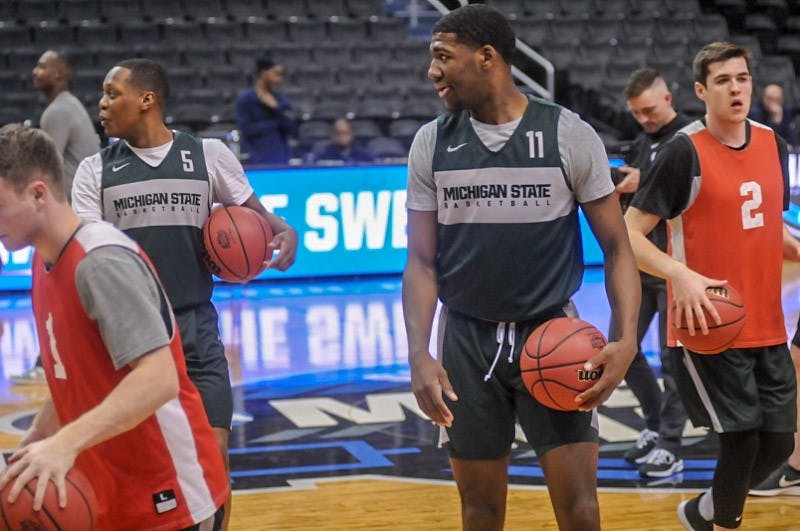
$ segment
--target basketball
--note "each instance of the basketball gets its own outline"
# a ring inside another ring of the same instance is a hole
[[[736,339],[744,326],[746,314],[744,304],[740,294],[729,285],[717,288],[707,288],[706,293],[720,316],[722,322],[718,326],[705,308],[703,310],[708,328],[708,335],[703,335],[695,321],[695,336],[690,336],[684,314],[679,327],[675,326],[674,319],[669,319],[675,336],[687,349],[700,354],[717,354],[727,349]],[[677,308],[674,302],[672,308],[673,316]]]
[[[594,325],[576,318],[561,317],[547,321],[534,330],[526,341],[520,359],[520,368],[523,380],[528,390],[538,402],[552,409],[564,411],[575,411],[580,406],[573,400],[577,395],[594,385],[602,373],[602,369],[587,371],[583,368],[584,363],[599,353],[608,341]]]
[[[209,270],[218,277],[228,282],[241,283],[251,280],[263,271],[265,262],[271,259],[273,250],[268,245],[273,237],[272,230],[261,214],[249,208],[240,206],[224,206],[214,209],[203,225],[203,241],[204,247],[203,258]]]
[[[0,491],[0,511],[4,530],[12,531],[29,529],[46,531],[67,530],[94,530],[96,499],[92,487],[85,475],[74,467],[66,475],[67,505],[63,509],[59,507],[58,496],[54,483],[50,482],[46,489],[42,508],[38,511],[33,511],[33,503],[38,479],[32,479],[20,493],[14,503],[9,503],[7,499],[9,492],[14,484],[13,480]]]

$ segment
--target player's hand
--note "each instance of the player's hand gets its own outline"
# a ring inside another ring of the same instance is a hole
[[[65,508],[67,503],[66,474],[74,464],[77,453],[70,449],[69,445],[59,441],[57,435],[30,444],[15,451],[8,461],[8,466],[0,476],[0,489],[16,478],[8,496],[8,501],[13,503],[27,483],[33,478],[37,478],[37,486],[34,498],[33,508],[37,511],[41,509],[48,483],[52,481],[56,487],[60,507]]]
[[[721,324],[721,319],[716,309],[707,296],[706,289],[713,287],[721,287],[727,284],[727,280],[719,280],[706,277],[685,267],[669,279],[672,283],[673,295],[676,305],[674,326],[679,327],[684,316],[690,336],[695,335],[695,331],[698,327],[703,335],[708,335],[708,325],[703,308],[707,311],[717,325]]]
[[[277,257],[270,261],[266,262],[266,268],[275,269],[280,271],[284,271],[294,264],[296,257],[298,242],[298,237],[296,231],[290,227],[285,230],[276,234],[269,244],[269,247],[278,251]]]
[[[783,256],[785,260],[796,262],[800,262],[800,241],[796,238],[784,227],[783,236]]]
[[[422,411],[437,425],[443,427],[451,427],[454,416],[444,402],[443,394],[453,401],[458,399],[453,389],[446,372],[441,363],[426,352],[410,357],[411,379],[413,393]]]
[[[637,345],[632,341],[620,341],[610,342],[595,356],[586,362],[583,368],[588,371],[602,369],[603,373],[598,381],[590,388],[576,396],[575,401],[580,403],[579,411],[589,411],[599,406],[608,399],[625,376],[629,367],[637,352]]]
[[[633,193],[637,191],[639,186],[641,175],[640,169],[628,166],[623,166],[618,168],[618,171],[625,176],[617,185],[615,189],[618,193]]]

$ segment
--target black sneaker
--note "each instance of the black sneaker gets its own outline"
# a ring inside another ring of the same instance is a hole
[[[640,464],[646,461],[650,453],[655,447],[658,437],[658,433],[648,429],[644,429],[640,434],[635,444],[624,453],[623,458],[628,462],[632,464]]]
[[[800,495],[800,472],[792,467],[788,463],[784,463],[757,486],[750,490],[748,494],[759,496],[774,496],[783,494],[788,495]]]
[[[671,476],[684,470],[684,463],[682,459],[676,459],[673,453],[667,450],[660,448],[655,448],[649,455],[647,461],[642,464],[638,470],[640,476],[644,478],[662,478]]]
[[[713,522],[703,519],[699,511],[699,502],[700,498],[703,494],[699,495],[701,496],[682,501],[677,508],[678,519],[687,531],[713,531]]]

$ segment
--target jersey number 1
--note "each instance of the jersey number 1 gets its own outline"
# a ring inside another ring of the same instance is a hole
[[[763,213],[759,212],[754,212],[761,206],[763,198],[760,185],[756,182],[750,181],[741,184],[740,189],[740,196],[750,198],[743,202],[741,208],[743,229],[747,230],[764,226],[764,220]]]

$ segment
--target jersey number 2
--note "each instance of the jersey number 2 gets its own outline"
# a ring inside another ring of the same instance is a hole
[[[750,198],[743,202],[741,208],[743,229],[747,230],[764,226],[764,220],[763,213],[759,212],[754,212],[761,206],[763,198],[760,185],[756,182],[750,181],[741,184],[740,189],[740,196]]]

